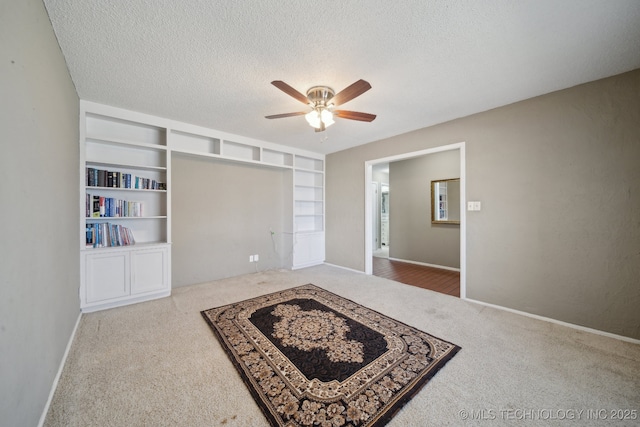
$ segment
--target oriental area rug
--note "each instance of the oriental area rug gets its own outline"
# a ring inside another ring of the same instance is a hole
[[[274,426],[384,426],[461,348],[313,285],[302,286],[201,312],[220,342],[267,419]]]

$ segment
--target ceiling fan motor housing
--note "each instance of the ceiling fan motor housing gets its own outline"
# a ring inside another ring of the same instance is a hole
[[[335,93],[331,88],[324,86],[317,86],[310,88],[307,92],[307,97],[311,104],[313,108],[320,107],[325,106],[325,107],[329,105],[330,100],[334,97]]]

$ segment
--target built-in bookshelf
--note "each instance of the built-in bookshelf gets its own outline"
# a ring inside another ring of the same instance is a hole
[[[167,128],[153,123],[153,117],[144,117],[109,107],[81,101],[81,219],[81,306],[84,312],[170,295],[170,249],[169,196],[169,158],[167,146]]]
[[[295,204],[294,216],[295,220],[295,232],[315,232],[324,231],[324,174],[319,172],[296,169],[294,177],[295,186],[294,190]]]
[[[190,130],[174,127],[169,134],[169,150],[172,152],[214,159],[236,161],[269,167],[289,169],[293,171],[293,222],[292,226],[293,244],[293,260],[292,265],[294,269],[318,264],[324,262],[325,256],[324,231],[325,224],[324,183],[324,156],[307,153],[303,154],[294,149],[288,150],[252,141],[241,142],[201,129]]]
[[[160,127],[88,112],[85,117],[84,159],[85,163],[85,210],[84,215],[86,228],[106,218],[129,230],[137,244],[148,244],[167,243],[167,161],[166,130]],[[86,242],[85,247],[104,247]]]
[[[282,231],[292,236],[292,268],[300,268],[324,262],[324,211],[324,155],[282,146],[157,117],[81,100],[80,133],[81,175],[80,230],[81,272],[81,308],[85,311],[93,311],[169,295],[171,290],[171,155],[175,153],[232,162],[248,163],[261,167],[278,168],[290,171],[287,186],[293,181],[293,188],[286,192],[292,196],[292,229]]]
[[[173,152],[197,156],[215,158],[215,159],[236,161],[280,168],[292,169],[294,154],[283,150],[267,147],[253,143],[237,142],[217,136],[206,135],[189,132],[176,129],[172,129],[170,133],[170,151]]]
[[[296,247],[294,253],[293,268],[300,268],[324,262],[324,227],[325,215],[324,192],[324,160],[295,154],[294,161],[294,228]]]

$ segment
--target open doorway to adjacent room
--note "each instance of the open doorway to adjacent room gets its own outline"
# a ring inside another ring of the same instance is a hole
[[[365,229],[365,273],[371,274],[434,291],[464,298],[466,291],[465,266],[466,262],[465,213],[463,207],[465,203],[464,143],[459,143],[365,162],[365,178],[369,184],[365,199],[366,208]],[[429,212],[433,209],[430,180],[460,178],[460,189],[454,201],[460,211],[460,220],[458,224],[445,224],[433,223]],[[435,251],[434,246],[440,247]]]

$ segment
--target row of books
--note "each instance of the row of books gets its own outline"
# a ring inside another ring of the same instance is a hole
[[[166,190],[166,184],[157,181],[153,179],[138,176],[127,173],[87,167],[86,170],[86,185],[90,187],[109,187],[114,188],[137,189],[162,190]]]
[[[135,240],[132,231],[128,228],[120,225],[107,223],[88,223],[86,226],[86,246],[95,248],[102,247],[107,247],[126,246],[135,244]]]
[[[96,195],[86,194],[86,217],[139,217],[143,216],[143,203],[136,201],[129,201]]]

